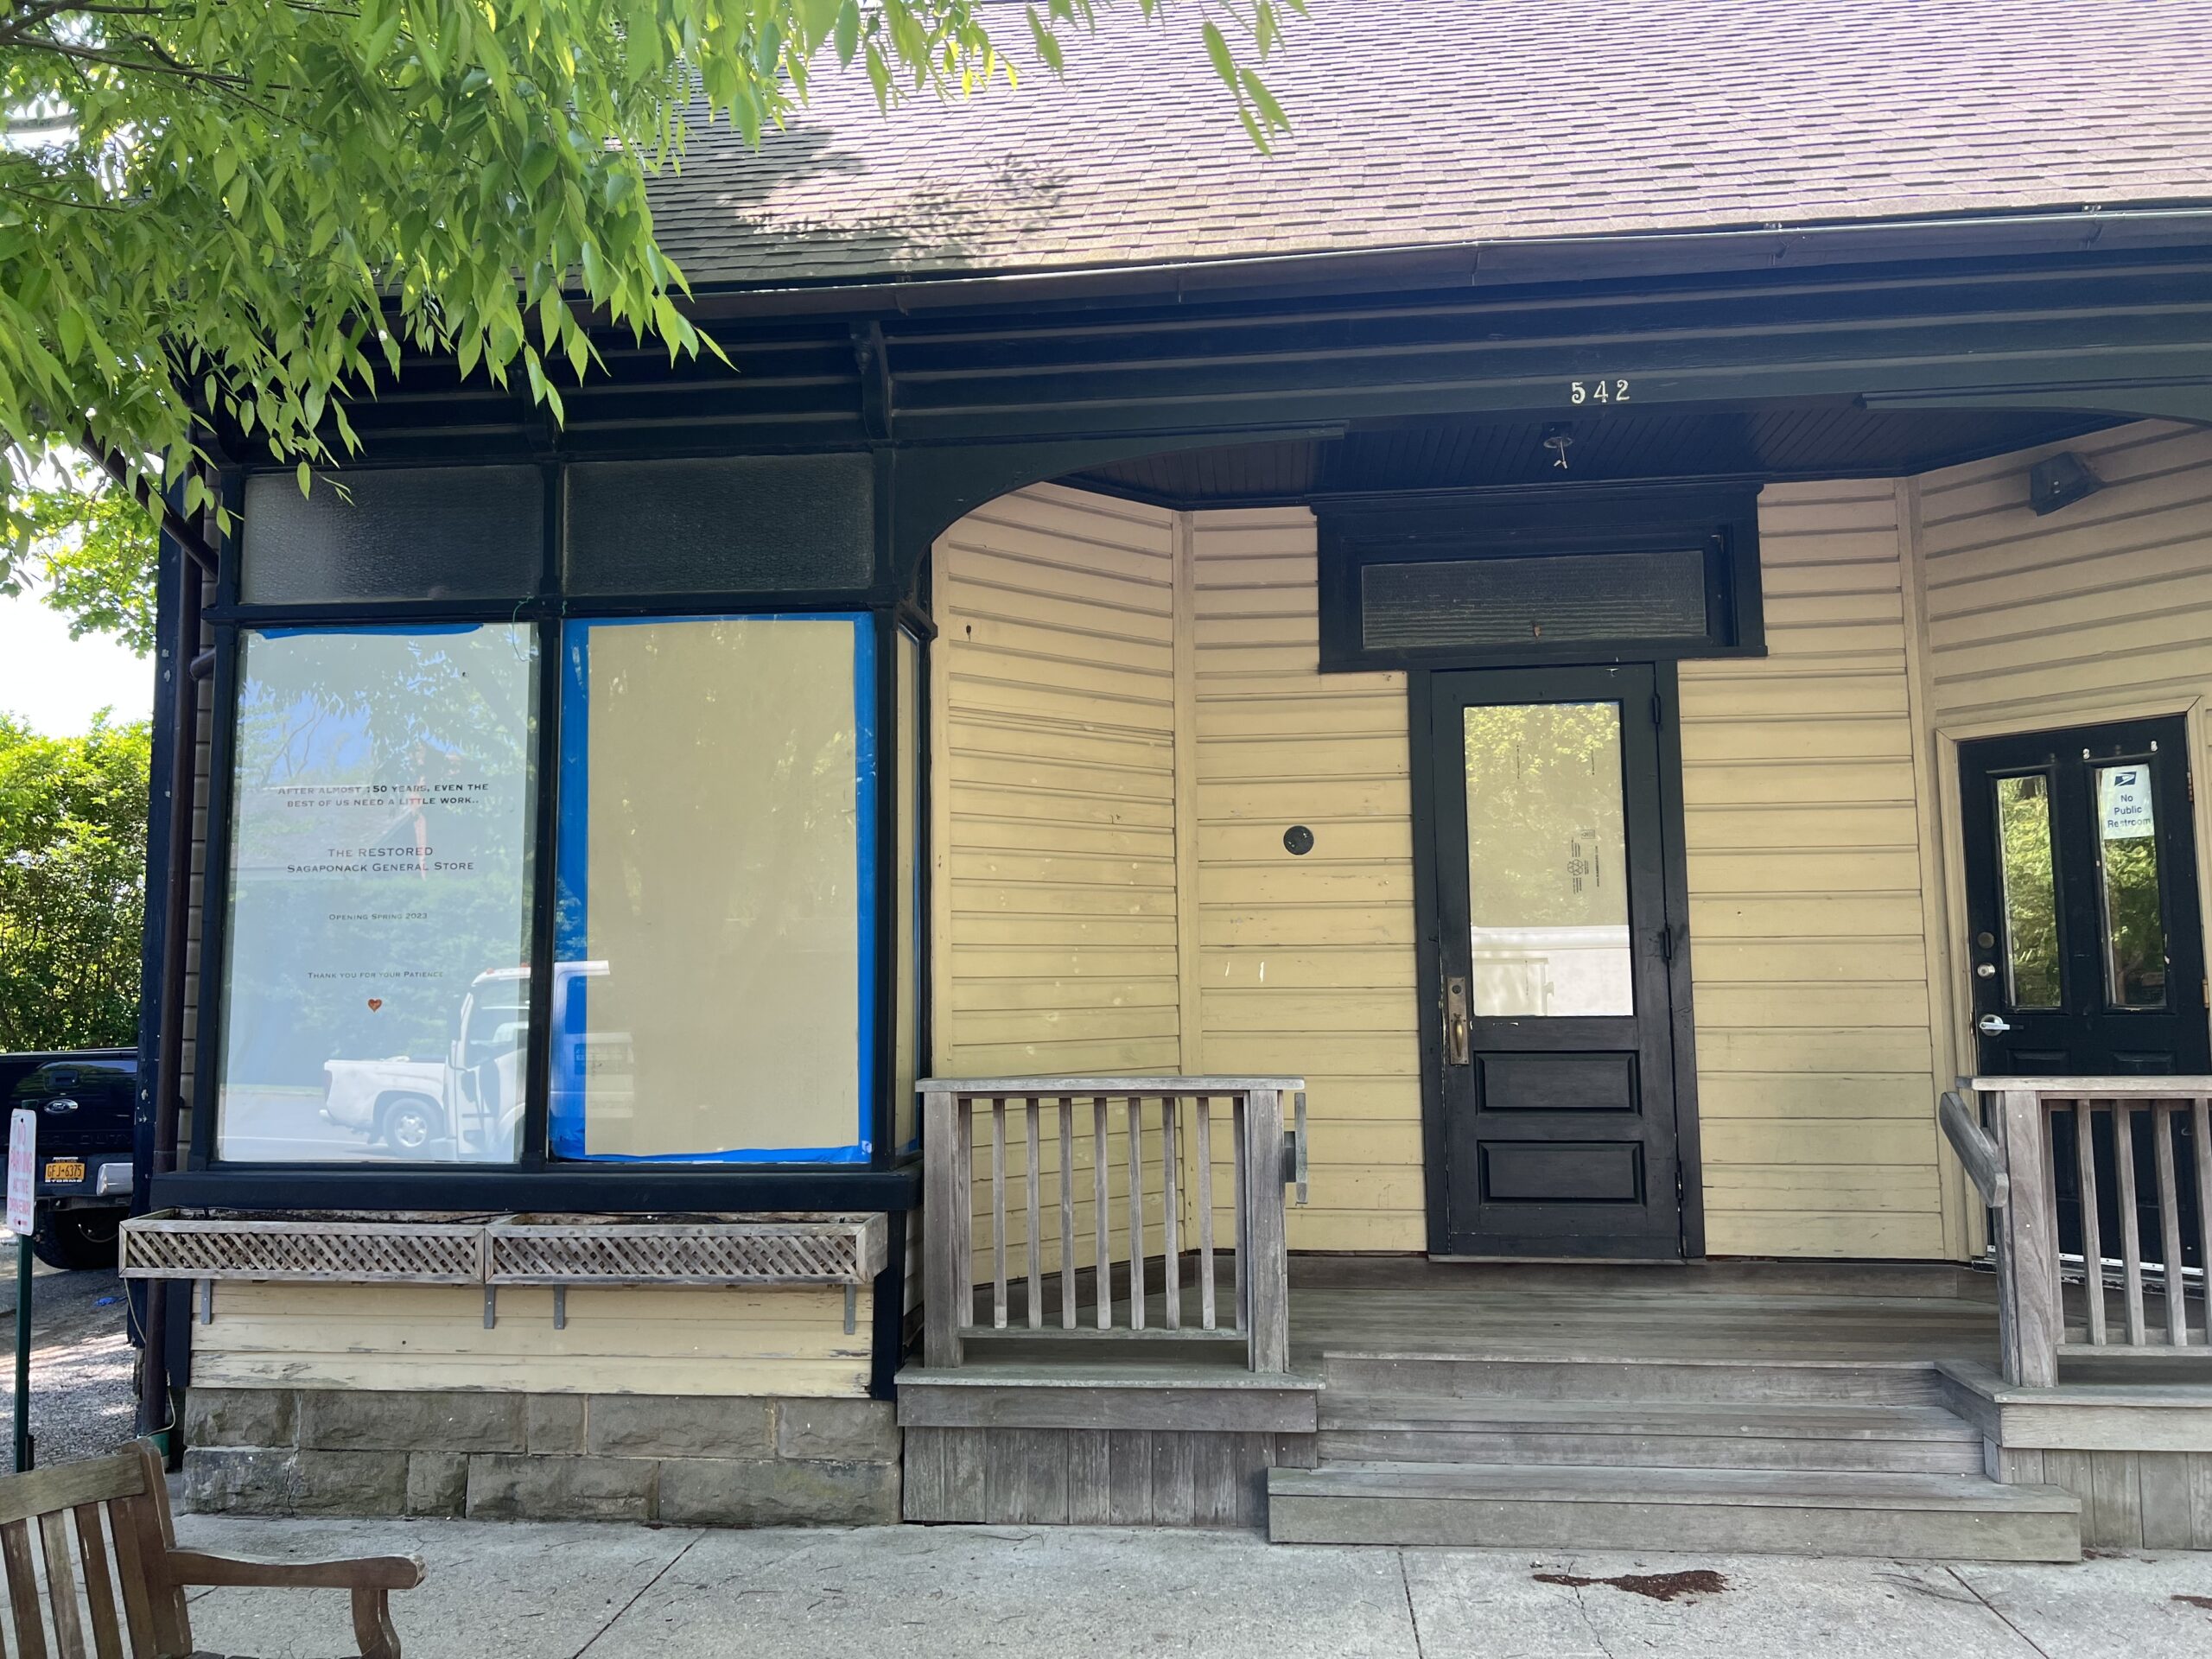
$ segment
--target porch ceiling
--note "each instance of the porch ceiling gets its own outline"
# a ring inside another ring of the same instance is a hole
[[[1174,508],[1279,505],[1335,494],[1721,476],[1781,480],[1906,475],[2078,435],[2114,423],[2105,417],[2059,411],[1872,410],[1840,398],[1827,402],[1644,414],[1604,410],[1562,411],[1557,418],[1488,419],[1471,417],[1357,424],[1340,437],[1282,439],[1151,455],[1072,474],[1063,483]],[[1556,431],[1567,437],[1565,471],[1544,438]]]

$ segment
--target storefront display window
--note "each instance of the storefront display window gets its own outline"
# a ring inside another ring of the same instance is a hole
[[[876,701],[874,620],[865,615],[814,614],[571,620],[564,632],[556,871],[557,961],[551,1036],[550,1147],[556,1158],[740,1163],[865,1162],[870,1158],[875,1019]]]
[[[245,633],[238,667],[218,1087],[217,1156],[232,1161],[512,1162],[521,1144],[528,1019],[537,641],[528,625],[273,629]]]

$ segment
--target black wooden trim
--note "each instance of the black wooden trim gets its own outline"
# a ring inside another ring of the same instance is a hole
[[[149,809],[136,1087],[133,1116],[134,1179],[131,1206],[135,1214],[144,1212],[160,1096],[175,1081],[160,1074],[161,1033],[164,1022],[177,1014],[165,1007],[166,950],[169,918],[170,839],[181,786],[188,788],[192,778],[188,763],[180,767],[180,755],[189,756],[176,728],[176,695],[198,644],[183,648],[176,635],[184,580],[200,580],[200,572],[164,534],[158,537],[155,582],[156,661],[149,760]],[[130,1333],[135,1344],[143,1324],[143,1289],[130,1287],[137,1323]]]
[[[886,1265],[873,1281],[871,1335],[870,1395],[878,1400],[896,1399],[895,1377],[904,1361],[906,1344],[906,1314],[905,1300],[908,1222],[906,1211],[891,1211],[886,1217],[887,1229]]]
[[[1765,654],[1756,486],[1719,486],[1707,479],[1645,484],[1345,495],[1315,499],[1319,563],[1319,664],[1323,673],[1396,668],[1649,663],[1677,658]],[[1702,636],[1613,640],[1565,639],[1519,644],[1472,643],[1414,649],[1368,647],[1362,632],[1360,575],[1367,565],[1681,549],[1688,544],[1704,548],[1707,630]]]
[[[188,1170],[154,1179],[151,1201],[156,1207],[190,1206],[268,1211],[349,1209],[450,1211],[540,1210],[584,1212],[886,1211],[914,1208],[919,1200],[920,1166],[912,1162],[887,1171],[836,1166],[751,1169],[620,1164],[554,1164],[535,1171],[508,1166],[357,1165],[229,1165]]]
[[[542,1168],[550,1155],[550,1102],[558,915],[557,827],[563,644],[562,622],[549,615],[535,629],[538,652],[531,786],[531,844],[527,874],[531,910],[530,1014],[525,1058],[524,1113],[518,1160],[523,1168]],[[565,493],[558,466],[549,461],[543,468],[546,499],[540,582],[548,592],[558,583],[564,538]]]
[[[1448,1128],[1443,1103],[1443,1000],[1433,768],[1432,764],[1434,699],[1432,673],[1423,667],[1408,672],[1408,741],[1417,946],[1417,989],[1427,1248],[1433,1255],[1450,1254]]]
[[[932,757],[932,654],[937,648],[933,626],[928,632],[917,634],[914,691],[917,702],[915,847],[903,855],[912,859],[916,882],[915,994],[918,1000],[915,1061],[918,1078],[944,1075],[936,1061],[934,938],[932,930],[934,842],[932,831],[931,792],[937,785]],[[914,1102],[916,1144],[921,1135],[919,1100]],[[925,561],[923,570],[925,578],[931,567]]]
[[[876,771],[874,781],[874,914],[863,923],[874,930],[874,1029],[868,1035],[873,1055],[874,1098],[867,1103],[872,1166],[885,1167],[895,1162],[897,1033],[903,1012],[899,1004],[899,873],[898,810],[900,760],[899,715],[905,691],[899,682],[897,624],[893,611],[885,607],[872,613]]]
[[[202,851],[201,915],[189,1168],[205,1167],[214,1154],[224,996],[240,636],[237,626],[219,624],[214,628],[216,657],[211,701],[211,744],[206,837]],[[224,560],[219,582],[236,582],[237,559]],[[194,734],[185,734],[186,753],[189,753]]]
[[[1672,943],[1669,972],[1682,1254],[1690,1260],[1706,1255],[1706,1219],[1702,1179],[1701,1120],[1699,1110],[1687,861],[1686,819],[1681,734],[1678,665],[1672,661],[1655,664],[1655,682],[1659,700],[1658,739],[1664,910]]]

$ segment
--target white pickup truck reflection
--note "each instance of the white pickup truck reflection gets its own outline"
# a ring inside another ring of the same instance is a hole
[[[461,1003],[446,1058],[428,1061],[401,1056],[383,1059],[328,1060],[321,1117],[404,1159],[446,1161],[506,1161],[515,1155],[523,1109],[531,969],[519,966],[491,969],[477,976]],[[572,985],[610,972],[604,960],[555,963],[555,1006],[565,1008]],[[607,1051],[594,1071],[617,1060],[627,1071],[627,1036],[595,1034],[585,1040],[594,1048]]]

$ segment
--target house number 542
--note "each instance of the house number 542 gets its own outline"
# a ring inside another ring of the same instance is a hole
[[[1570,384],[1569,403],[1579,405],[1587,403],[1607,404],[1630,401],[1630,382],[1625,378],[1599,378],[1592,381],[1576,380]]]

